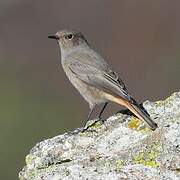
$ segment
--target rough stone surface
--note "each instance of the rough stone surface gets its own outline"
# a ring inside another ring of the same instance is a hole
[[[102,124],[98,122],[92,123],[92,126],[86,131],[82,133],[67,133],[42,141],[32,148],[29,155],[26,156],[26,165],[19,174],[19,179],[48,180],[78,180],[97,180],[116,180],[123,179],[134,180],[149,179],[153,180],[157,179],[180,180],[180,91],[179,93],[175,93],[164,101],[151,102],[147,101],[143,104],[144,108],[148,111],[151,116],[157,123],[159,127],[156,131],[151,131],[146,125],[136,118],[130,115],[120,113],[109,118]]]

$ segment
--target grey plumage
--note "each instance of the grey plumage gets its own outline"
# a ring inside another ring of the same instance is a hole
[[[68,31],[64,30],[64,31],[57,32],[55,36],[58,40],[61,51],[61,62],[64,70],[67,76],[71,82],[89,104],[91,110],[97,104],[106,103],[104,102],[112,101],[125,106],[131,110],[135,115],[144,120],[150,125],[151,129],[155,130],[157,126],[155,122],[153,122],[148,114],[142,110],[140,108],[136,102],[129,93],[126,88],[123,82],[113,70],[105,61],[100,55],[91,48],[82,34],[78,32],[72,31]]]
[[[81,49],[80,51],[74,52],[70,54],[65,58],[65,62],[67,63],[67,66],[76,77],[77,78],[81,80],[85,83],[106,92],[113,92],[114,95],[118,95],[130,100],[132,99],[130,95],[126,90],[124,84],[119,79],[116,73],[110,69],[110,67],[105,63],[101,57],[94,53],[90,51],[86,52]]]

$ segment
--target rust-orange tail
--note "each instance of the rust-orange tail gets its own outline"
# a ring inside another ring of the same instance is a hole
[[[156,123],[150,118],[149,114],[148,114],[140,107],[138,105],[130,104],[127,108],[133,112],[138,118],[143,120],[146,121],[146,122],[150,127],[153,131],[154,130],[158,127]]]
[[[158,127],[156,123],[150,118],[149,114],[145,112],[142,108],[137,105],[131,103],[126,100],[122,99],[123,98],[118,98],[108,94],[107,97],[110,100],[118,104],[125,106],[127,108],[135,115],[140,119],[146,121],[146,122],[150,127],[153,131],[154,130]]]

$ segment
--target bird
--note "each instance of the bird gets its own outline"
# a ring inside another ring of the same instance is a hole
[[[81,32],[74,30],[61,30],[56,33],[47,37],[51,39],[55,39],[58,43],[59,48],[61,53],[61,62],[63,69],[69,80],[73,85],[79,92],[88,103],[90,110],[87,117],[86,121],[89,121],[94,110],[96,105],[103,105],[101,110],[98,115],[98,119],[101,119],[101,116],[107,106],[108,102],[113,102],[123,106],[130,110],[136,117],[140,119],[145,121],[149,126],[151,130],[155,130],[158,126],[151,118],[149,114],[143,109],[140,106],[137,102],[128,91],[123,81],[113,69],[105,60],[102,56],[93,49],[85,37]]]

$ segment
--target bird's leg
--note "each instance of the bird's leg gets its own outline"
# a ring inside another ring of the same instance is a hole
[[[90,106],[90,110],[88,114],[88,116],[86,122],[86,123],[82,132],[83,132],[88,129],[88,128],[94,124],[98,121],[101,120],[99,121],[104,122],[101,118],[101,116],[103,113],[108,104],[108,102],[104,103],[104,104],[100,112],[97,117],[98,119],[98,120],[94,122],[90,125],[87,125],[87,123],[90,119],[93,112],[95,108],[95,106]]]
[[[104,104],[98,116],[98,119],[103,122],[104,122],[101,118],[101,116],[103,113],[108,104],[108,102],[104,103]]]
[[[90,110],[87,117],[86,123],[89,121],[94,110],[94,108],[95,106],[91,107],[90,106]]]
[[[85,126],[84,126],[85,128],[88,121],[89,121],[94,110],[95,106],[93,105],[94,106],[90,106],[90,110],[87,117],[85,124]]]
[[[87,117],[83,130],[80,132],[83,132],[89,128],[89,125],[88,127],[87,123],[90,119],[95,107],[96,106],[90,106],[90,110]]]

